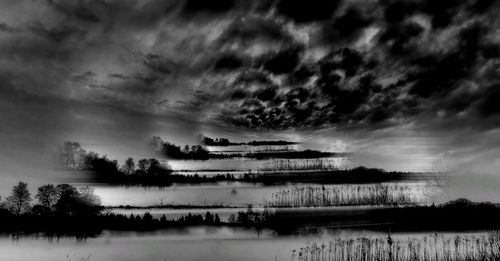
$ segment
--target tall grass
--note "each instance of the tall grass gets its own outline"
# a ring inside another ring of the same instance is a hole
[[[321,245],[314,243],[298,250],[293,250],[292,255],[292,260],[303,261],[421,261],[463,261],[461,260],[474,261],[478,260],[487,261],[500,260],[500,238],[497,233],[492,233],[488,235],[458,235],[452,236],[438,235],[426,236],[418,238],[394,239],[389,235],[388,237],[365,237],[354,239],[337,239]]]
[[[431,187],[424,184],[380,184],[358,185],[348,185],[350,184],[330,187],[320,186],[313,186],[295,187],[277,192],[272,194],[271,199],[265,203],[272,207],[315,207],[336,206],[359,205],[402,205],[419,203],[423,203],[433,191]]]
[[[260,168],[261,171],[283,171],[306,170],[337,170],[340,164],[339,160],[333,159],[323,159],[319,158],[317,159],[277,159],[270,161],[264,162]]]

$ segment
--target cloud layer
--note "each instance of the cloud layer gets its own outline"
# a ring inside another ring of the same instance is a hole
[[[29,95],[44,99],[76,100],[96,106],[116,106],[132,111],[162,116],[186,117],[203,124],[274,130],[332,127],[347,128],[379,128],[416,122],[434,127],[445,121],[447,126],[472,126],[482,128],[493,128],[497,126],[500,109],[496,101],[500,96],[498,85],[499,67],[498,4],[494,1],[426,1],[422,0],[400,1],[357,0],[353,1],[275,1],[267,0],[253,1],[223,0],[212,3],[199,0],[177,1],[75,1],[42,0],[38,1],[3,1],[0,28],[2,93],[6,99]]]

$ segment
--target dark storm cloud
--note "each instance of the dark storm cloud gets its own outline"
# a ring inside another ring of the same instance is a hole
[[[276,9],[279,15],[283,15],[298,23],[305,23],[309,22],[327,20],[332,17],[339,6],[340,6],[341,2],[340,0],[325,1],[323,0],[311,0],[307,1],[301,0],[279,0]]]
[[[240,107],[239,114],[230,113],[221,117],[225,120],[232,117],[234,123],[253,128],[300,128],[310,126],[327,125],[374,128],[414,121],[424,124],[443,118],[464,122],[462,117],[489,116],[498,113],[490,98],[496,96],[498,73],[489,73],[487,77],[482,76],[488,63],[490,72],[494,71],[491,64],[498,64],[500,40],[496,32],[499,22],[493,13],[499,6],[493,2],[467,1],[389,1],[377,2],[354,1],[323,6],[323,2],[304,7],[302,1],[283,1],[276,4],[277,16],[296,25],[295,30],[283,25],[280,30],[292,36],[292,43],[283,43],[277,51],[265,52],[254,59],[255,69],[250,78],[247,70],[228,85],[234,87],[227,95]],[[246,90],[241,86],[241,79],[249,80],[262,83]],[[318,48],[326,49],[326,54],[312,60],[310,55]],[[297,12],[303,8],[323,8],[323,12]],[[301,26],[307,27],[308,40],[303,38],[300,31]],[[476,127],[489,125],[476,118]],[[224,107],[233,108],[232,102],[228,102]],[[272,75],[259,80],[256,76]]]
[[[299,64],[301,57],[302,51],[302,47],[291,47],[276,53],[268,54],[263,55],[262,62],[263,69],[271,73],[276,74],[288,74],[294,71],[294,70]]]
[[[402,56],[411,55],[416,48],[416,44],[411,40],[413,40],[423,33],[424,29],[416,23],[412,22],[407,23],[387,26],[387,27],[381,34],[379,40],[381,44],[387,46],[392,55],[398,55]]]
[[[500,24],[495,12],[499,10],[496,1],[426,1],[422,0],[400,1],[329,1],[269,0],[255,1],[223,0],[214,2],[197,0],[147,1],[65,1],[47,0],[28,3],[9,3],[2,6],[18,15],[2,14],[0,21],[0,54],[6,59],[0,70],[6,72],[4,81],[16,83],[10,87],[36,94],[42,100],[56,98],[69,101],[123,107],[125,111],[189,119],[200,124],[212,124],[232,128],[236,125],[251,129],[300,129],[328,127],[374,129],[411,123],[428,124],[438,128],[437,121],[444,120],[467,124],[477,121],[476,128],[496,126],[499,111],[494,101],[498,96],[500,54],[498,28]]]
[[[345,11],[340,15],[336,18],[329,20],[323,24],[322,33],[322,37],[326,43],[336,43],[344,41],[350,41],[354,38],[359,36],[360,32],[367,26],[371,24],[375,20],[371,15],[376,11],[372,8],[366,8],[362,9],[356,5],[347,7]]]
[[[213,68],[216,72],[236,70],[244,66],[245,62],[243,58],[234,53],[225,53],[221,55],[222,56],[216,58],[216,61]]]
[[[236,0],[220,0],[215,2],[211,2],[200,0],[187,0],[184,5],[183,10],[186,14],[191,15],[195,15],[201,12],[205,12],[209,13],[218,14],[227,12],[232,9],[235,5]]]

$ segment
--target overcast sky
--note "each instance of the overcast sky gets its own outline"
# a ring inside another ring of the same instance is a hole
[[[194,143],[199,133],[238,140],[261,139],[287,139],[304,142],[305,146],[326,150],[355,152],[353,159],[354,164],[393,169],[423,171],[448,168],[472,175],[495,175],[500,166],[500,88],[499,84],[500,64],[499,3],[493,0],[423,0],[405,1],[377,0],[329,1],[265,0],[255,1],[221,0],[155,1],[107,0],[70,1],[64,0],[2,0],[0,7],[0,174],[7,180],[50,177],[56,174],[44,167],[51,150],[65,140],[77,140],[85,147],[121,160],[126,156],[144,157],[149,155],[144,142],[154,134],[179,144]]]

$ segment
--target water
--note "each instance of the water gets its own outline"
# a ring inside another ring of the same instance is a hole
[[[168,205],[197,205],[210,206],[214,205],[235,206],[245,207],[247,204],[262,205],[266,198],[270,198],[273,193],[281,189],[286,188],[286,186],[271,186],[267,187],[242,183],[228,183],[226,184],[203,185],[189,186],[179,186],[175,185],[170,187],[161,188],[153,187],[149,188],[141,187],[102,186],[95,187],[95,193],[101,197],[102,204],[106,206],[128,205],[137,206]]]
[[[0,248],[2,252],[0,260],[110,260],[253,260],[288,260],[292,249],[301,246],[308,239],[301,237],[284,237],[274,238],[267,231],[259,235],[255,232],[241,229],[196,227],[185,230],[174,230],[151,233],[113,233],[107,232],[100,237],[88,239],[84,242],[77,242],[73,239],[62,239],[57,242],[51,242],[41,239],[27,238],[16,241],[6,238],[0,238]]]
[[[315,242],[322,243],[337,238],[374,237],[386,237],[387,233],[347,230],[325,231],[318,234],[309,235],[277,236],[268,231],[264,231],[259,234],[252,230],[236,229],[225,227],[216,228],[204,227],[193,227],[188,229],[178,230],[167,230],[150,233],[120,233],[107,231],[97,238],[90,238],[83,242],[68,238],[51,241],[45,239],[28,237],[17,240],[13,240],[7,237],[0,237],[0,260],[40,260],[44,261],[95,260],[160,260],[175,260],[184,261],[207,260],[227,261],[231,260],[256,261],[290,260],[292,252]],[[401,238],[429,235],[433,233],[419,233],[415,234],[393,234],[394,238]],[[457,233],[446,233],[451,236]]]
[[[229,183],[222,183],[207,185],[176,185],[164,188],[152,187],[147,187],[101,186],[95,186],[95,192],[101,199],[103,205],[108,206],[128,205],[135,206],[178,205],[211,206],[228,206],[245,207],[250,204],[256,207],[262,207],[268,201],[272,199],[272,194],[284,190],[290,190],[291,186],[285,185],[263,186],[254,184],[235,182]],[[424,196],[430,196],[428,202],[436,202],[435,196],[437,196],[436,192],[431,190],[436,188],[430,186],[429,195],[421,195]],[[397,183],[401,185],[428,186],[423,183]],[[321,185],[303,184],[295,184],[292,186],[314,186],[321,187]],[[324,185],[325,188],[341,187],[346,185]]]

